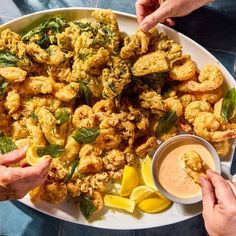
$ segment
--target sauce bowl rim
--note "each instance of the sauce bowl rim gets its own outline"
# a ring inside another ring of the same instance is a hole
[[[186,139],[193,140],[204,146],[210,153],[213,159],[215,166],[215,171],[219,174],[221,174],[221,164],[220,159],[216,151],[212,145],[206,140],[198,136],[189,134],[181,134],[173,137],[160,144],[160,145],[156,150],[153,156],[152,163],[152,175],[155,185],[160,193],[164,195],[166,197],[174,202],[184,204],[193,204],[201,201],[202,199],[202,194],[200,194],[196,196],[188,198],[183,198],[175,196],[170,193],[165,189],[162,187],[159,181],[158,176],[156,173],[156,168],[158,164],[158,154],[167,146],[174,142],[178,141],[182,139]]]

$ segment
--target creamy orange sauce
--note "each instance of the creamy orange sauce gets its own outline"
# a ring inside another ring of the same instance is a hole
[[[168,192],[176,197],[187,198],[198,196],[201,192],[201,188],[198,184],[194,183],[190,176],[186,173],[183,167],[183,162],[181,159],[181,155],[189,151],[194,151],[198,152],[202,159],[210,169],[215,170],[215,166],[214,161],[210,153],[203,145],[196,143],[188,143],[180,143],[173,145],[162,153],[160,158],[163,159],[157,168],[157,173],[159,181],[163,188]]]

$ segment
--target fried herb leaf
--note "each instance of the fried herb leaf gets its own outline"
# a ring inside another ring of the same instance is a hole
[[[236,104],[236,88],[231,88],[226,94],[223,99],[221,110],[221,115],[225,120],[229,120],[234,114],[234,112]]]
[[[77,25],[78,25],[79,28],[83,31],[90,31],[91,29],[90,24],[89,23],[75,22],[73,23]]]
[[[65,123],[69,120],[71,113],[66,109],[65,109],[61,108],[63,109],[58,109],[55,113],[55,117],[57,121],[57,124],[61,125]]]
[[[46,33],[45,35],[43,35],[41,39],[37,41],[37,44],[42,48],[48,48],[51,44],[52,43],[50,39]]]
[[[112,31],[106,26],[101,29],[101,30],[106,36],[111,37],[112,37]]]
[[[76,142],[84,144],[92,143],[95,142],[96,139],[100,132],[100,130],[95,128],[88,128],[82,127],[77,130],[73,136],[73,138],[74,138]]]
[[[41,157],[45,155],[49,155],[53,158],[56,158],[60,156],[65,150],[66,149],[62,146],[54,144],[51,144],[47,145],[45,147],[41,147],[37,148],[37,154]]]
[[[50,45],[52,40],[49,36],[49,32],[50,30],[50,34],[60,33],[67,25],[65,19],[61,18],[52,18],[41,24],[39,26],[31,30],[22,36],[22,40],[24,41],[28,41],[32,36],[36,35],[36,34],[40,36],[40,38],[38,42],[37,43],[43,47],[46,47],[49,43]]]
[[[0,134],[0,154],[4,154],[12,151],[16,149],[17,147],[12,141],[11,139],[3,135],[5,134],[1,133]]]
[[[226,93],[225,98],[230,99],[233,104],[236,105],[236,88],[233,88],[231,89]]]
[[[177,120],[177,116],[175,111],[170,111],[168,112],[167,112],[161,117],[159,122],[156,128],[155,133],[156,137],[160,137],[164,134],[168,133],[172,128],[175,124]]]
[[[82,195],[79,198],[79,202],[78,204],[81,211],[85,218],[88,219],[92,216],[97,209],[93,202],[92,198],[88,196]]]
[[[156,91],[156,90],[160,90],[165,83],[166,79],[168,76],[168,72],[165,72],[161,73],[155,73],[139,77],[135,77],[135,81],[142,86],[145,86]]]
[[[71,165],[69,169],[69,172],[64,181],[65,182],[69,181],[73,176],[76,169],[78,165],[79,161],[80,160],[75,160]]]
[[[36,116],[35,112],[33,112],[30,114],[30,118],[35,121],[39,120],[38,119],[37,114]]]
[[[5,93],[8,83],[4,78],[0,77],[0,97],[2,97]]]
[[[109,84],[108,85],[108,86],[112,92],[115,92],[113,93],[117,94],[117,90],[115,85],[113,81]]]
[[[85,101],[87,105],[91,105],[92,101],[92,93],[88,87],[84,82],[80,82],[80,97],[85,99]]]
[[[16,66],[18,61],[18,59],[13,55],[8,51],[10,50],[3,50],[1,51],[0,52],[0,66],[3,67],[9,67]]]
[[[79,59],[83,61],[84,61],[88,58],[90,54],[88,53],[80,53],[79,55]]]

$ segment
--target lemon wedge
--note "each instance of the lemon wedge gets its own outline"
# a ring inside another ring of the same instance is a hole
[[[124,196],[129,196],[134,188],[139,184],[139,178],[137,170],[133,167],[126,165],[124,168],[122,181],[121,185],[120,194],[120,196],[126,197]]]
[[[168,208],[171,204],[172,202],[160,194],[156,192],[155,196],[153,196],[149,198],[145,199],[138,203],[137,207],[142,211],[148,213],[157,213],[163,211]]]
[[[130,199],[134,201],[135,201],[136,205],[137,204],[143,200],[147,198],[148,198],[153,195],[154,192],[155,194],[154,190],[147,186],[141,185],[143,186],[139,186],[133,189],[132,193],[131,191]]]
[[[48,155],[42,156],[43,157],[38,156],[37,151],[37,146],[30,146],[27,150],[25,159],[23,160],[28,163],[28,164],[33,166],[38,164],[43,160],[49,158],[49,156]]]
[[[142,179],[145,185],[155,190],[157,190],[157,189],[154,182],[152,175],[152,169],[151,171],[152,165],[152,160],[150,156],[148,154],[141,162],[141,173]]]
[[[135,203],[134,201],[127,198],[122,197],[114,195],[110,195],[108,194],[104,196],[104,205],[110,207],[121,209],[125,210],[131,213],[133,213],[135,207]]]

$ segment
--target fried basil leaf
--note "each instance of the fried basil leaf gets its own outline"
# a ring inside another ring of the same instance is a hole
[[[4,50],[0,51],[0,66],[3,67],[12,67],[17,65],[18,59],[7,50]]]
[[[69,172],[64,181],[65,182],[69,181],[70,179],[71,181],[71,177],[72,178],[77,167],[79,162],[79,160],[75,160],[71,165],[69,169]]]
[[[8,83],[4,78],[0,77],[0,97],[2,97],[5,93]]]
[[[226,94],[224,98],[230,99],[233,104],[236,105],[236,88],[233,88],[229,90]]]
[[[79,198],[79,200],[78,204],[82,214],[83,214],[86,219],[89,219],[94,213],[97,209],[93,202],[93,199],[91,197],[83,195],[82,194]]]
[[[135,83],[136,81],[139,85],[147,87],[147,88],[152,89],[156,91],[160,90],[164,85],[168,76],[168,72],[165,72],[161,73],[156,73],[145,75],[146,76],[135,77]]]
[[[233,117],[236,104],[236,88],[231,88],[226,94],[223,99],[221,110],[221,116],[226,120],[228,120]]]
[[[60,156],[65,150],[66,149],[62,146],[54,144],[51,144],[47,145],[45,147],[41,147],[37,148],[37,154],[41,157],[45,155],[49,155],[53,158],[56,158]]]
[[[92,143],[95,142],[96,139],[100,132],[100,130],[95,128],[88,128],[82,127],[77,130],[73,136],[73,138],[74,138],[76,142],[84,144]]]
[[[92,93],[88,87],[84,82],[80,82],[80,97],[85,99],[85,101],[87,105],[91,105],[92,101]]]
[[[91,29],[91,27],[89,23],[75,22],[73,23],[76,24],[81,30],[82,31],[90,31]]]
[[[57,124],[61,125],[65,123],[69,120],[71,113],[66,109],[58,109],[55,113],[55,117],[57,121]]]
[[[84,61],[88,58],[90,54],[88,53],[80,53],[79,55],[79,59],[83,61]]]
[[[37,43],[41,48],[48,48],[51,44],[52,43],[50,39],[46,33],[45,35],[43,35],[41,39],[38,40]]]
[[[170,112],[166,112],[160,119],[155,131],[155,134],[157,138],[161,137],[164,134],[168,133],[172,128],[175,124],[177,120],[177,116],[175,111],[168,111]]]
[[[100,30],[108,37],[112,37],[112,31],[106,26],[105,26]]]
[[[22,36],[22,40],[24,41],[28,41],[32,36],[37,35],[39,36],[39,39],[37,43],[39,45],[43,48],[46,48],[55,41],[55,37],[53,36],[57,33],[60,33],[67,25],[65,19],[61,18],[52,18],[41,24],[39,26],[31,30]]]
[[[13,143],[11,139],[3,135],[5,134],[1,133],[0,134],[0,154],[4,154],[12,151],[18,148],[17,147],[14,143]]]
[[[30,118],[35,121],[39,120],[38,119],[37,114],[36,116],[35,112],[33,112],[30,114]]]

